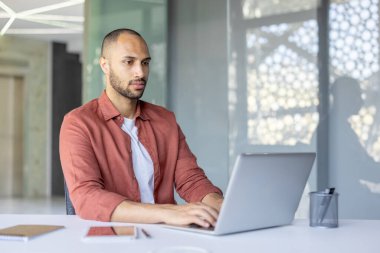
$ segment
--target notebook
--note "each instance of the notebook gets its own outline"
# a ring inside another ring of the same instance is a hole
[[[203,233],[214,235],[220,235],[273,227],[291,224],[292,222],[315,159],[316,153],[283,153],[279,154],[240,154],[236,160],[222,206],[215,227],[207,229],[196,226],[179,226],[163,225],[167,228]]]
[[[27,241],[32,238],[37,236],[51,232],[59,229],[64,228],[64,226],[44,225],[18,225],[14,226],[1,229],[0,230],[0,240],[10,240]]]

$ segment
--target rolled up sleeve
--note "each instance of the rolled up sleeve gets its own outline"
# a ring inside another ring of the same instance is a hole
[[[60,156],[62,168],[72,202],[76,212],[81,218],[102,221],[109,221],[114,210],[126,197],[116,193],[105,190],[104,183],[101,173],[90,139],[86,133],[85,127],[78,124],[73,118],[66,116],[61,127],[60,138]]]

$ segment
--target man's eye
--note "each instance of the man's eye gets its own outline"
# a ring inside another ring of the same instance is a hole
[[[125,60],[127,61],[123,61],[123,63],[130,65],[134,63],[133,62],[132,60]]]
[[[149,66],[150,62],[143,62],[142,64],[144,65]]]

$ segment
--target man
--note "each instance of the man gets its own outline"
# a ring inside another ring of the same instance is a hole
[[[143,94],[148,79],[150,56],[146,42],[137,32],[129,29],[118,29],[106,35],[103,41],[101,56],[99,62],[106,79],[106,88],[100,97],[72,111],[66,115],[62,124],[60,138],[60,152],[62,167],[70,195],[77,214],[83,218],[104,221],[114,221],[144,223],[164,223],[176,225],[185,225],[193,223],[205,227],[214,226],[223,200],[221,191],[210,182],[197,164],[195,156],[191,153],[181,129],[177,124],[173,113],[161,107],[139,100]],[[184,205],[176,205],[174,198],[174,189],[189,203]]]

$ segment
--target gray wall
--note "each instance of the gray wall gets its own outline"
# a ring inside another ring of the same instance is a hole
[[[229,157],[228,148],[228,128],[229,122],[228,117],[227,88],[228,84],[227,61],[227,1],[213,0],[198,0],[194,1],[180,0],[169,1],[168,21],[169,27],[168,34],[170,43],[168,47],[169,53],[169,79],[168,102],[169,108],[176,113],[177,119],[185,134],[190,148],[197,157],[199,165],[204,169],[211,180],[224,191],[227,186]]]

